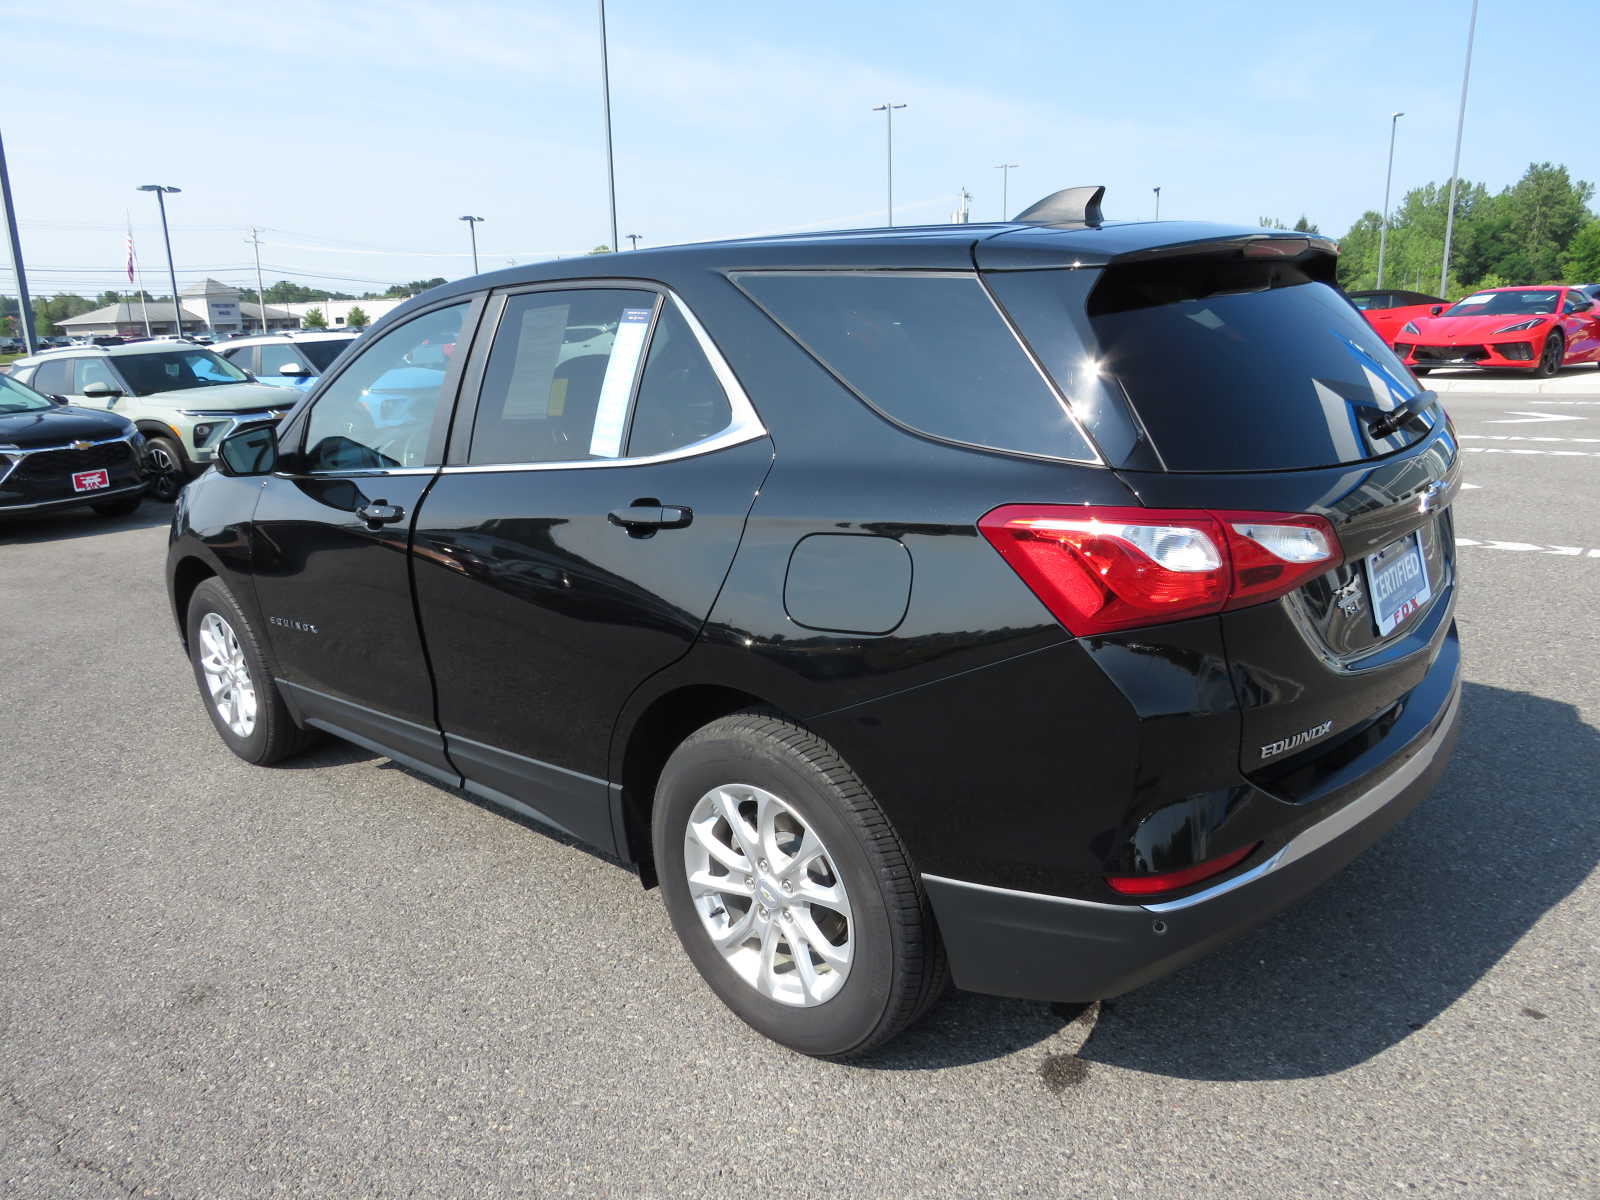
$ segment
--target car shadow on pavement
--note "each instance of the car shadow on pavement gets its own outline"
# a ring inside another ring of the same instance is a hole
[[[73,509],[31,517],[6,515],[0,509],[0,545],[58,541],[170,525],[173,511],[173,505],[146,500],[132,514],[116,518],[102,516],[87,508]]]
[[[1464,686],[1464,728],[1452,762],[1434,793],[1392,832],[1306,900],[1253,932],[1177,974],[1101,1005],[1093,1033],[1076,1055],[1081,1062],[1198,1080],[1288,1079],[1328,1074],[1355,1066],[1413,1035],[1458,1000],[1552,908],[1583,882],[1600,860],[1600,810],[1593,801],[1600,772],[1600,736],[1571,705],[1529,694],[1469,683]],[[1037,1044],[1059,1032],[1074,1014],[1069,1008],[952,993],[927,1019],[859,1066],[880,1069],[933,1069],[996,1058]],[[1517,1022],[1544,1008],[1535,983],[1526,994],[1504,983],[1494,1018]]]

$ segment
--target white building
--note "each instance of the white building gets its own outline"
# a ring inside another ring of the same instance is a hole
[[[212,332],[225,336],[232,333],[255,331],[261,329],[262,307],[252,302],[240,301],[241,291],[210,278],[180,290],[182,333]],[[146,317],[152,334],[175,333],[171,300],[130,300],[106,306],[56,323],[67,335],[111,335],[142,336],[146,331]],[[265,312],[267,328],[271,330],[299,327],[299,318],[286,306],[267,305]]]
[[[349,326],[349,315],[352,309],[360,308],[367,318],[367,325],[374,324],[379,318],[405,302],[409,297],[389,299],[341,300],[285,303],[277,306],[291,314],[298,322],[302,322],[307,313],[314,309],[319,310],[330,328],[341,328]]]

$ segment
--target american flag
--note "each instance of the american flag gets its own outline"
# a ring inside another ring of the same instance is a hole
[[[133,235],[130,230],[126,237],[126,269],[128,281],[133,284],[135,278],[135,255]]]

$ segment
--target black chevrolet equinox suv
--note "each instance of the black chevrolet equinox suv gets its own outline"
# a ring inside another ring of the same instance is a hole
[[[657,885],[689,959],[729,1008],[761,1033],[807,1054],[842,1058],[881,1046],[954,985],[1011,997],[1084,1002],[1142,985],[1254,925],[1328,878],[1420,802],[1446,763],[1459,722],[1452,503],[1461,475],[1453,425],[1335,286],[1335,246],[1313,235],[1197,224],[1103,221],[1097,189],[1067,189],[1008,222],[778,237],[678,247],[515,267],[437,287],[387,315],[280,424],[237,432],[175,509],[167,571],[172,606],[208,713],[228,748],[254,764],[278,762],[325,731],[596,847]]]

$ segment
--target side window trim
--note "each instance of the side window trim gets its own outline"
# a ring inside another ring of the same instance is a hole
[[[465,304],[457,347],[465,339],[467,353],[453,355],[430,434],[426,456],[431,465],[395,468],[371,468],[314,472],[315,478],[329,478],[435,474],[441,469],[454,416],[459,401],[468,358],[475,354],[487,293],[477,292],[444,299],[407,315],[361,351],[344,359],[337,372],[322,376],[312,394],[307,397],[280,429],[288,433],[295,459],[303,457],[310,424],[309,414],[330,388],[349,368],[377,346],[393,331],[416,319],[446,308]],[[274,472],[281,477],[306,477],[312,473],[297,470]]]
[[[697,316],[672,289],[651,281],[607,278],[542,282],[496,290],[491,299],[492,315],[481,323],[458,402],[443,473],[492,473],[607,468],[648,465],[702,455],[769,436],[741,383]],[[645,365],[664,303],[671,304],[684,320],[727,397],[732,415],[730,423],[715,435],[661,454],[598,460],[472,465],[467,462],[470,435],[488,359],[508,299],[528,293],[575,290],[580,288],[647,291],[663,297],[652,317],[651,333],[644,346],[630,397],[623,446],[632,426]]]

